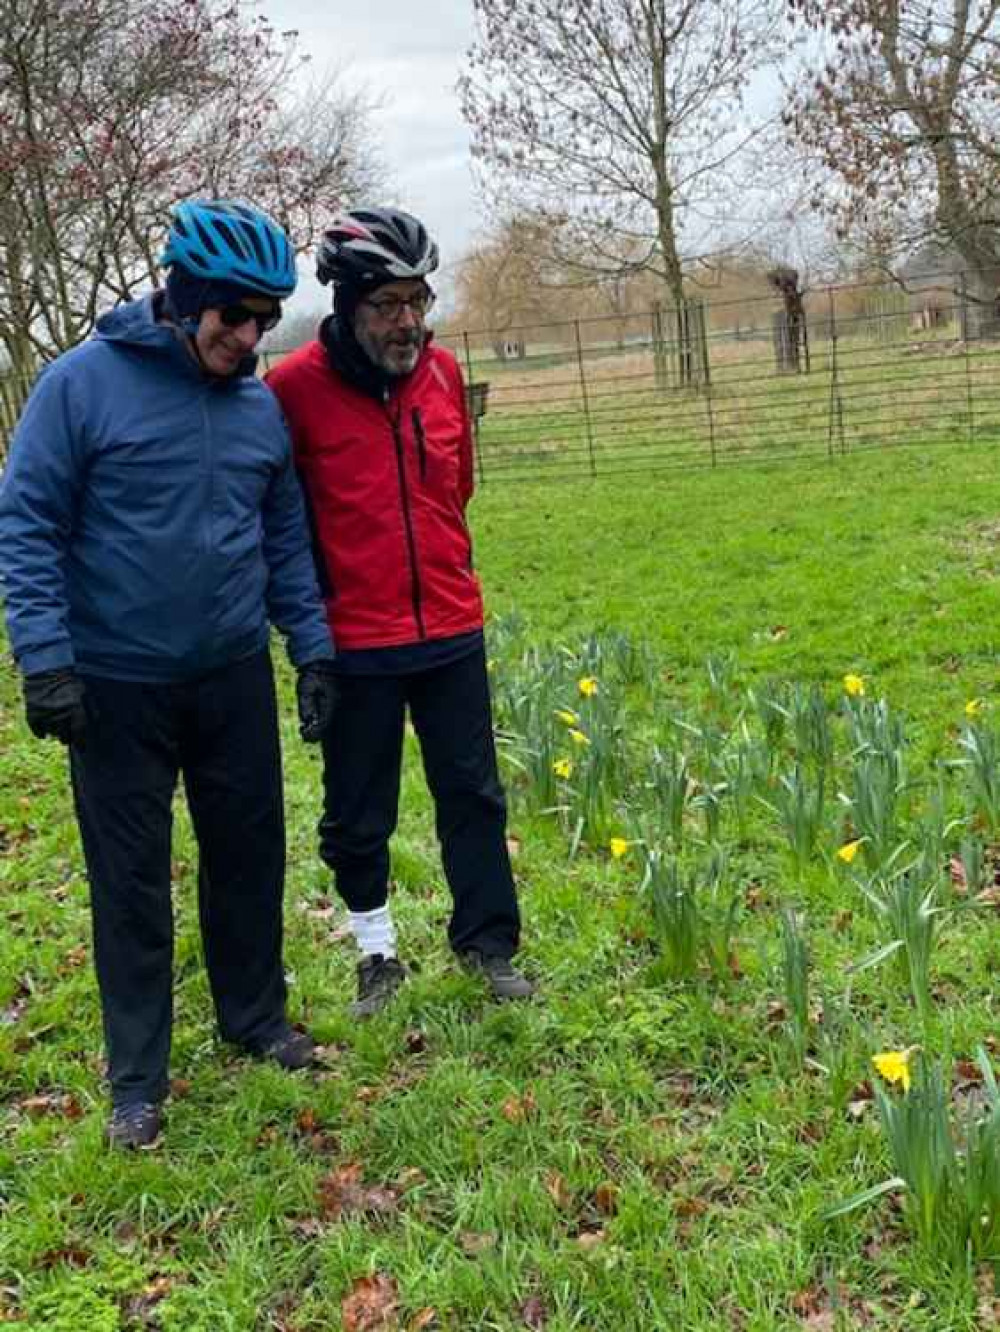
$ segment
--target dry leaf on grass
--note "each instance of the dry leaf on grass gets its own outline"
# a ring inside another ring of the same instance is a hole
[[[522,1096],[512,1095],[501,1105],[501,1113],[511,1124],[519,1124],[534,1115],[537,1109],[537,1103],[531,1089]]]
[[[597,1209],[603,1216],[612,1216],[617,1212],[619,1201],[619,1189],[612,1181],[605,1181],[595,1190],[594,1202]]]
[[[544,1329],[548,1323],[548,1314],[544,1302],[540,1296],[534,1295],[523,1302],[519,1309],[519,1315],[525,1327],[531,1329]]]
[[[350,1163],[332,1171],[321,1179],[318,1188],[320,1212],[324,1220],[336,1221],[345,1216],[367,1215],[377,1217],[384,1217],[394,1214],[398,1208],[398,1196],[392,1187],[381,1185],[365,1185],[362,1181],[362,1167],[360,1163]]]
[[[387,1332],[398,1327],[398,1289],[394,1279],[383,1272],[355,1280],[350,1293],[341,1302],[341,1316],[344,1332]]]
[[[75,1096],[69,1093],[48,1092],[31,1095],[18,1102],[21,1112],[33,1118],[39,1118],[45,1116],[56,1116],[73,1120],[82,1118],[83,1111]]]
[[[567,1211],[571,1209],[573,1201],[572,1195],[562,1175],[556,1171],[549,1171],[545,1178],[545,1188],[556,1207],[560,1210]]]

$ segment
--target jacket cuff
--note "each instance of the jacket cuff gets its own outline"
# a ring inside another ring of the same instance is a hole
[[[24,676],[60,669],[72,669],[76,666],[72,646],[68,643],[56,644],[37,649],[28,650],[16,655],[18,666]]]
[[[288,657],[296,669],[315,661],[333,661],[336,655],[333,639],[329,631],[325,630],[322,636],[312,635],[288,640]]]

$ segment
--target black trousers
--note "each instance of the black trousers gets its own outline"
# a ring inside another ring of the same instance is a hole
[[[281,950],[285,841],[276,700],[270,660],[266,652],[195,680],[176,684],[147,684],[84,676],[88,722],[86,748],[71,750],[73,789],[90,884],[95,957],[114,1104],[161,1100],[166,1095],[172,1018],[171,801],[181,774],[199,848],[199,913],[206,964],[220,1032],[225,1039],[258,1049],[285,1027],[285,989]]]
[[[389,841],[397,822],[405,718],[407,706],[420,744],[425,774],[433,800],[444,871],[454,901],[448,937],[455,952],[475,948],[488,955],[512,956],[519,941],[519,913],[506,840],[506,806],[497,771],[485,657],[482,649],[451,663],[411,674],[342,676],[334,721],[323,742],[325,803],[319,827],[321,857],[334,872],[337,891],[351,911],[366,912],[386,904],[389,878]]]

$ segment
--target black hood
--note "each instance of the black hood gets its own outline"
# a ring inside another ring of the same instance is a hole
[[[323,320],[319,330],[319,338],[324,348],[331,367],[355,388],[381,402],[386,402],[395,378],[374,364],[360,346],[348,321],[339,313],[334,313]]]

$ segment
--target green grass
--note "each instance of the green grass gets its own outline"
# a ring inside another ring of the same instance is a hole
[[[421,968],[390,1014],[360,1029],[346,1018],[355,962],[312,839],[319,798],[318,759],[295,739],[286,672],[284,719],[290,854],[287,951],[293,1016],[307,1021],[327,1050],[323,1070],[295,1077],[240,1059],[216,1043],[198,942],[193,837],[181,816],[175,846],[178,934],[174,1078],[165,1147],[128,1160],[104,1149],[99,1014],[90,964],[87,894],[60,750],[32,740],[22,722],[14,670],[0,674],[0,1318],[36,1332],[161,1328],[171,1332],[314,1332],[341,1327],[340,1306],[361,1276],[382,1272],[397,1284],[400,1327],[674,1330],[898,1327],[953,1332],[980,1327],[983,1273],[950,1272],[915,1244],[888,1202],[828,1224],[822,1209],[889,1173],[873,1108],[852,1114],[824,1076],[800,1064],[781,1016],[781,905],[807,911],[815,992],[841,993],[845,966],[867,952],[876,928],[846,880],[820,857],[796,878],[775,825],[761,810],[742,845],[725,828],[737,874],[755,904],[739,918],[739,976],[676,983],[661,973],[633,857],[614,863],[599,846],[570,857],[558,819],[537,812],[512,771],[512,821],[525,921],[524,965],[540,980],[542,999],[522,1008],[497,1008],[450,962],[443,933],[447,910],[427,800],[411,740],[394,869],[404,954]],[[915,773],[952,755],[965,701],[978,696],[998,715],[1000,468],[988,447],[901,451],[790,469],[754,467],[623,482],[483,488],[473,509],[479,566],[501,630],[520,614],[525,626],[497,650],[497,672],[520,669],[528,645],[577,645],[592,631],[622,631],[650,647],[646,682],[626,688],[626,744],[643,749],[657,707],[703,718],[713,705],[704,665],[708,654],[735,653],[740,688],[771,678],[818,683],[833,702],[845,671],[858,672],[906,718]],[[994,1031],[998,945],[992,918],[969,912],[947,923],[933,966],[938,1022],[930,1041],[965,1058]],[[915,1012],[889,967],[860,974],[845,1049],[848,1091],[869,1076],[868,1054],[919,1040]],[[358,1162],[364,1189],[392,1188],[391,1206],[362,1191],[346,1216],[323,1215],[321,1181]],[[841,833],[831,797],[822,843],[827,855]]]

